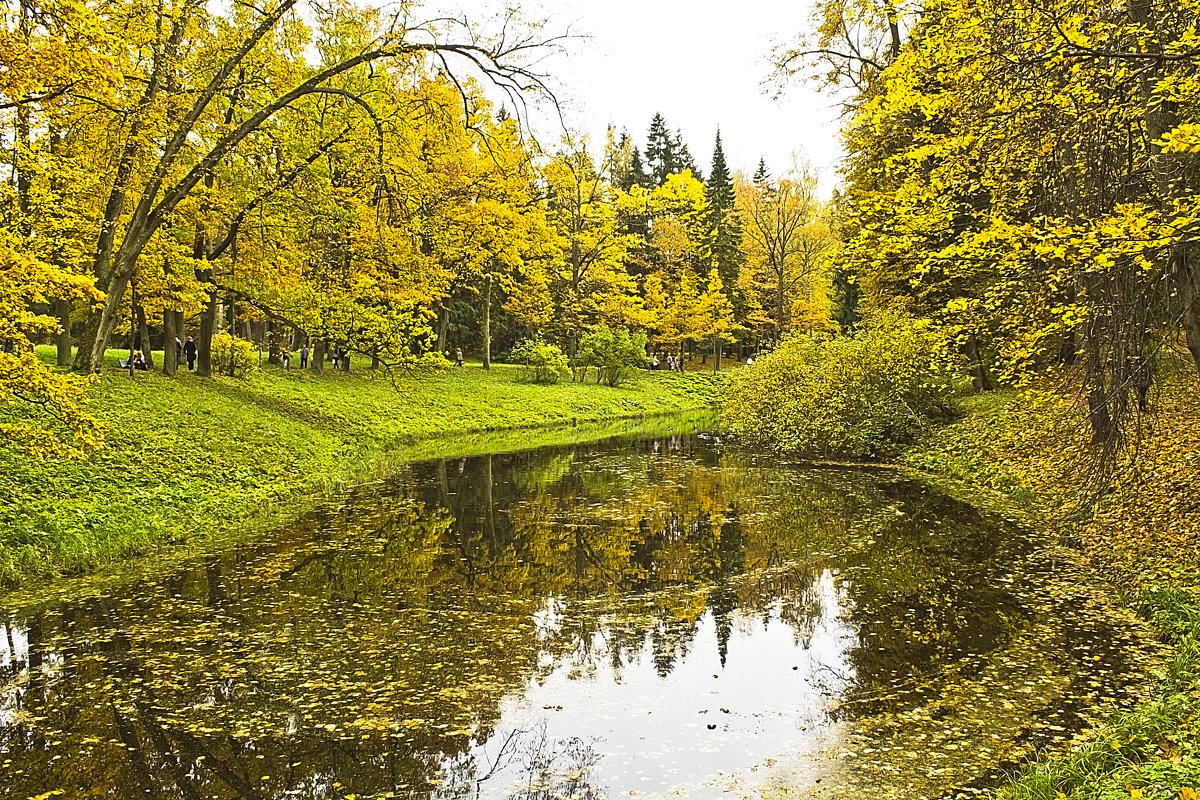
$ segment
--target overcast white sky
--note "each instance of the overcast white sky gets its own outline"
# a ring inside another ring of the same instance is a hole
[[[770,71],[766,59],[774,43],[791,40],[809,22],[809,1],[726,0],[719,5],[711,0],[508,0],[528,19],[549,17],[548,31],[565,31],[591,37],[570,42],[570,56],[555,58],[543,64],[561,84],[567,124],[590,135],[595,153],[602,145],[607,124],[626,130],[643,153],[650,119],[660,112],[672,130],[679,129],[699,167],[707,176],[718,126],[729,168],[752,174],[762,156],[773,177],[786,173],[794,155],[811,163],[822,177],[822,192],[827,195],[836,182],[835,167],[840,154],[837,110],[833,96],[817,93],[814,83],[792,84],[779,100],[772,100],[761,88]],[[426,0],[426,8],[461,12],[482,23],[504,6],[492,0]],[[552,145],[559,135],[538,122],[537,136]]]

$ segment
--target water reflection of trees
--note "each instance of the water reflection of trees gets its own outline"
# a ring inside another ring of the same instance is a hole
[[[0,750],[14,769],[0,796],[27,797],[57,788],[81,794],[97,786],[123,787],[131,796],[320,798],[398,790],[414,796],[448,797],[492,768],[467,758],[471,745],[492,739],[502,698],[564,662],[597,669],[591,648],[602,631],[613,673],[647,654],[662,676],[693,648],[715,646],[723,665],[738,614],[783,620],[802,644],[812,637],[821,601],[819,576],[836,574],[850,596],[861,644],[849,656],[860,686],[877,686],[1003,635],[1005,597],[977,580],[996,567],[985,522],[916,488],[859,473],[765,468],[728,461],[717,471],[714,452],[680,437],[604,451],[576,448],[415,465],[400,479],[311,514],[272,540],[208,558],[197,568],[133,588],[130,592],[35,613],[5,629],[29,640],[21,654],[12,643],[0,701]],[[523,797],[600,796],[585,780],[596,754],[583,742],[537,740],[536,735],[509,752],[530,776]],[[554,625],[539,624],[548,597],[567,601]],[[716,624],[716,643],[696,641],[700,619],[710,612]]]

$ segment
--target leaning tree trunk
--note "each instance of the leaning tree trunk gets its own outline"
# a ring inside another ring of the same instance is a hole
[[[58,321],[59,328],[55,339],[56,345],[56,364],[60,367],[69,367],[72,363],[72,341],[70,331],[70,317],[72,306],[70,300],[61,298],[54,301],[54,314]]]

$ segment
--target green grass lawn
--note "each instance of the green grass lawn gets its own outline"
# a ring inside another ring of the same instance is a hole
[[[428,373],[387,376],[365,369],[319,374],[269,367],[246,378],[201,378],[184,370],[174,378],[139,371],[132,377],[115,366],[124,351],[110,351],[105,362],[111,363],[92,392],[92,411],[110,425],[105,447],[83,460],[38,462],[7,448],[0,451],[0,582],[9,586],[58,574],[80,573],[134,556],[163,552],[164,548],[202,550],[295,515],[336,488],[377,477],[407,459],[496,446],[488,432],[549,426],[580,425],[710,408],[716,403],[720,381],[710,373],[642,372],[626,387],[565,383],[541,387],[519,381],[517,367],[496,364],[488,372],[475,365]],[[39,356],[52,363],[53,348],[39,348]],[[521,438],[536,442],[542,433]]]

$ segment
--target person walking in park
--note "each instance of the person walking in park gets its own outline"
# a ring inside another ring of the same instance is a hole
[[[186,341],[183,346],[183,350],[189,371],[193,371],[197,355],[197,346],[193,338],[194,337],[188,336]]]
[[[460,347],[456,347],[455,354],[456,366],[460,367],[464,367],[464,360],[462,351]]]
[[[307,368],[309,357],[309,348],[306,342],[300,349],[300,368],[303,369]]]
[[[290,371],[291,352],[289,347],[285,345],[282,349],[281,355],[282,365],[285,371]]]

